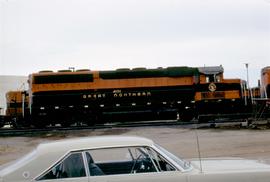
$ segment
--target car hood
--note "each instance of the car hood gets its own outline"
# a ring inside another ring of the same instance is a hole
[[[210,159],[203,159],[201,160],[202,168],[202,172],[205,173],[231,173],[248,172],[265,171],[269,171],[270,173],[270,165],[257,160],[251,160],[239,158],[212,158]],[[200,171],[201,169],[199,160],[192,160],[191,163],[194,167],[196,169]]]

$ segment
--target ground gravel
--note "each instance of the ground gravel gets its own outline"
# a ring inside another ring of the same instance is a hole
[[[144,127],[122,128],[104,129],[75,131],[53,132],[35,136],[17,137],[0,137],[0,166],[11,161],[16,160],[35,148],[39,143],[67,138],[92,136],[111,135],[129,135],[146,137],[151,139],[163,146],[173,153],[180,157],[187,159],[196,158],[198,157],[198,148],[197,137],[198,135],[201,156],[214,158],[219,157],[237,157],[253,159],[257,159],[265,162],[270,163],[270,130],[234,129],[186,129],[176,126],[161,126],[157,127]]]

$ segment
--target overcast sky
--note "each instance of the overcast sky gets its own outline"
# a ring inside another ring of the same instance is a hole
[[[270,0],[0,0],[0,75],[25,75],[42,70],[57,70],[72,67],[78,69],[87,68],[93,70],[103,70],[121,68],[145,67],[149,68],[175,66],[210,66],[223,65],[225,72],[225,76],[231,78],[238,77],[246,79],[246,70],[243,63],[249,62],[251,84],[255,85],[260,74],[260,69],[270,64]]]

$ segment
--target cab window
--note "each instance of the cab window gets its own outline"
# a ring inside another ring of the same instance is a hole
[[[217,82],[221,82],[221,79],[220,75],[207,75],[206,78],[206,83]]]

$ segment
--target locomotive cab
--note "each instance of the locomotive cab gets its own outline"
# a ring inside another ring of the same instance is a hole
[[[239,115],[237,114],[245,111],[247,105],[245,101],[245,93],[243,88],[243,84],[242,80],[238,79],[224,79],[223,75],[223,71],[224,71],[222,66],[215,67],[203,67],[199,68],[200,76],[200,84],[197,85],[196,90],[195,100],[196,104],[196,108],[199,120],[204,117],[203,122],[207,117],[207,120],[211,120],[211,118],[218,118],[219,115],[221,119],[225,117],[231,118],[233,114],[234,116]]]

